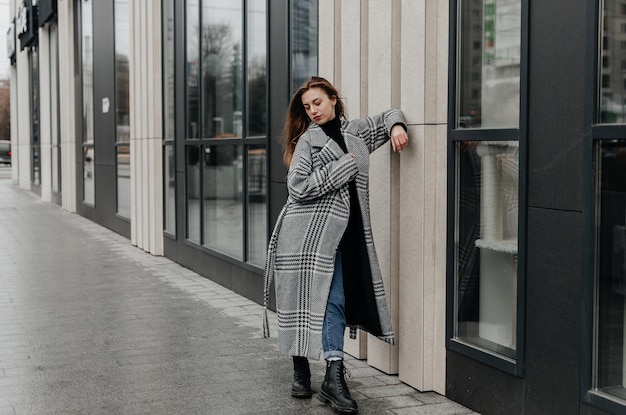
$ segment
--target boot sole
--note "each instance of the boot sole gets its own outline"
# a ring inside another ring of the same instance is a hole
[[[298,399],[308,399],[312,398],[313,393],[303,392],[293,392],[292,391],[291,396]]]
[[[318,395],[318,400],[324,403],[330,403],[330,406],[335,410],[341,413],[345,413],[356,414],[358,413],[358,409],[351,408],[349,407],[342,407],[337,404],[331,397],[327,395],[322,391],[320,391]]]

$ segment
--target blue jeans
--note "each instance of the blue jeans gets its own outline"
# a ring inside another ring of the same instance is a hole
[[[343,284],[343,276],[340,251],[337,251],[335,261],[334,272],[330,288],[329,296],[326,308],[326,312],[322,329],[322,343],[325,359],[334,358],[339,358],[343,359],[344,335],[346,325],[345,310],[345,300]]]

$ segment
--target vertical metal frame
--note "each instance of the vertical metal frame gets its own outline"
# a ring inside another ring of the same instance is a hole
[[[602,1],[588,1],[587,5],[588,27],[593,29],[586,34],[586,47],[589,53],[585,70],[585,105],[584,112],[585,138],[583,142],[583,252],[595,252],[594,231],[594,189],[595,185],[593,155],[593,136],[591,130],[596,118],[594,114],[597,107],[597,85],[598,71],[597,64],[599,49],[599,18]],[[583,279],[581,313],[581,331],[580,354],[581,358],[580,379],[580,400],[593,404],[594,396],[590,393],[593,388],[594,345],[595,283],[594,260],[587,255],[583,255]]]
[[[529,0],[521,0],[520,112],[518,129],[509,129],[491,130],[487,129],[465,130],[456,129],[457,110],[458,68],[459,55],[457,48],[459,30],[458,5],[461,0],[449,0],[449,25],[450,29],[449,46],[449,69],[447,148],[448,153],[447,198],[446,301],[446,347],[450,350],[519,377],[524,375],[525,358],[526,296],[527,210],[528,191],[527,187],[528,141],[528,110]],[[456,194],[458,161],[456,147],[458,142],[467,141],[491,141],[489,140],[510,141],[519,141],[519,182],[517,295],[516,359],[511,359],[486,351],[455,339],[456,309],[456,218],[457,205]]]

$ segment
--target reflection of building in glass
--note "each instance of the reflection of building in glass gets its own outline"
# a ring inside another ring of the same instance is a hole
[[[469,0],[461,2],[460,49],[459,93],[459,114],[458,125],[462,128],[514,128],[518,127],[521,41],[521,0]]]
[[[607,123],[622,123],[626,121],[626,60],[623,55],[626,50],[626,8],[623,2],[614,0],[604,0],[604,6],[602,23],[602,58],[600,67],[601,77],[601,115],[601,121]]]
[[[483,24],[482,20],[483,0],[470,0],[460,2],[462,10],[460,14],[461,18],[461,34],[458,39],[461,43],[460,52],[461,69],[459,73],[459,126],[463,128],[480,127],[481,113],[482,52]]]
[[[483,66],[482,70],[481,115],[481,128],[519,128],[520,70],[521,44],[521,0],[484,0],[484,20],[485,46]]]
[[[292,77],[292,90],[297,89],[309,76],[317,74],[317,24],[318,14],[317,10],[318,0],[297,0],[292,3],[291,53]]]

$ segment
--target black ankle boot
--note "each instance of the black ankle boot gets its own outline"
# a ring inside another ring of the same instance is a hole
[[[294,378],[292,386],[291,395],[296,398],[311,398],[312,392],[310,378],[310,369],[307,357],[293,356],[294,372]]]
[[[333,361],[327,361],[326,372],[319,396],[319,400],[325,403],[330,402],[331,407],[341,413],[358,413],[357,404],[351,397],[345,379],[344,374],[346,370],[343,364],[343,360],[335,360]]]

